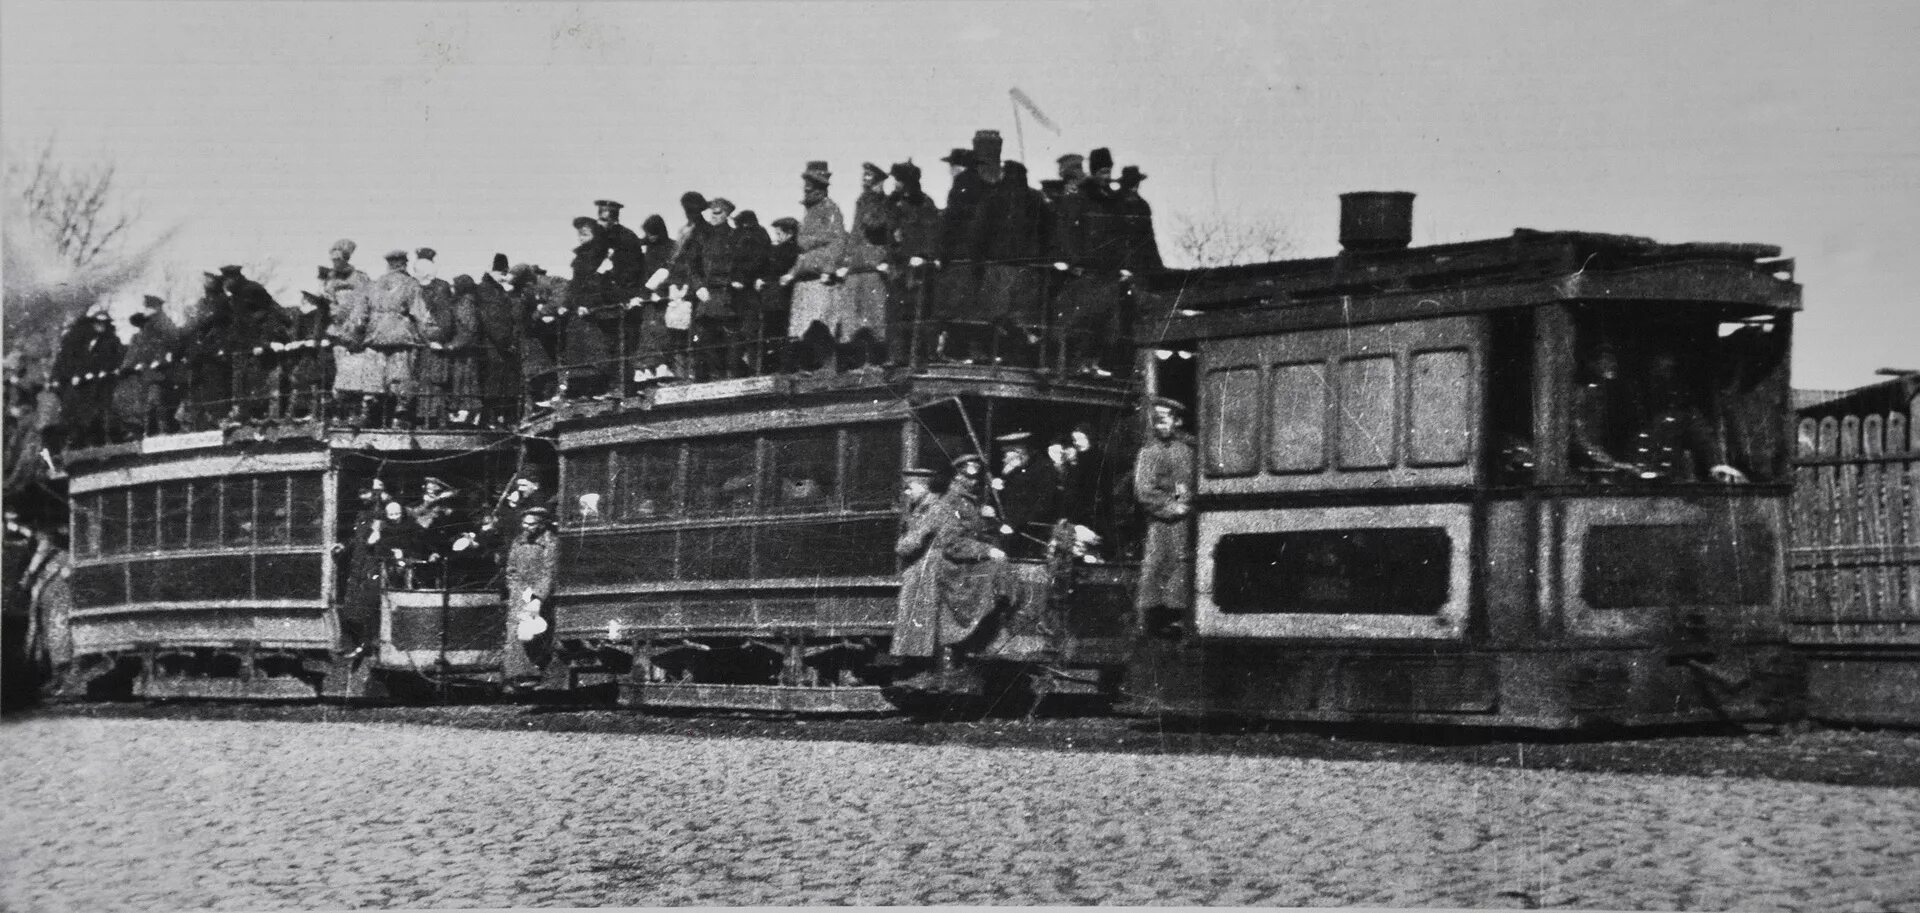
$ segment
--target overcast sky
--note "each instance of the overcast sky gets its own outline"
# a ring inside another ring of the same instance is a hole
[[[1877,366],[1920,367],[1920,302],[1907,277],[1920,243],[1920,11],[1918,3],[773,3],[52,3],[0,1],[0,118],[9,154],[31,153],[51,135],[67,156],[115,162],[150,231],[179,226],[167,255],[183,272],[233,263],[273,263],[282,295],[303,287],[335,238],[353,237],[371,273],[387,248],[437,247],[444,275],[483,270],[493,251],[563,269],[574,237],[567,223],[605,195],[627,202],[629,224],[657,211],[678,227],[677,196],[692,188],[772,217],[798,214],[799,173],[811,158],[831,163],[836,198],[850,211],[862,160],[921,162],[937,199],[947,187],[939,156],[990,127],[1041,176],[1059,154],[1104,145],[1151,175],[1142,190],[1156,208],[1164,249],[1178,216],[1281,220],[1305,257],[1337,250],[1337,193],[1362,189],[1415,190],[1416,244],[1503,236],[1516,227],[1622,232],[1660,239],[1773,242],[1797,259],[1806,294],[1794,375],[1799,387],[1846,387],[1870,381]],[[1058,135],[1024,119],[1024,152],[1007,90],[1017,85],[1061,128]]]

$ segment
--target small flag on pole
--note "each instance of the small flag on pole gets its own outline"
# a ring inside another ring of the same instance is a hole
[[[1019,107],[1024,109],[1037,123],[1058,135],[1060,130],[1037,106],[1029,96],[1019,88],[1015,87],[1010,89],[1010,97]]]

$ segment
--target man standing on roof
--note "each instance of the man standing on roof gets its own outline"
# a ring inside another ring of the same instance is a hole
[[[228,418],[238,421],[280,415],[281,409],[278,393],[269,382],[276,379],[280,351],[290,336],[291,327],[288,315],[262,285],[244,276],[241,266],[231,265],[221,268],[221,283],[231,311],[232,397],[234,403]]]
[[[949,163],[952,182],[942,216],[938,258],[939,272],[928,315],[945,337],[953,333],[952,325],[959,321],[973,322],[977,318],[975,297],[979,283],[979,265],[970,246],[974,239],[974,227],[978,211],[985,201],[989,187],[976,170],[976,159],[972,149],[956,148],[941,160]],[[946,347],[936,346],[935,359],[964,359],[972,354],[969,346],[959,339],[948,339]]]
[[[373,278],[351,265],[350,258],[357,246],[351,239],[340,239],[330,249],[330,271],[320,291],[329,299],[327,336],[331,345],[334,372],[332,386],[337,416],[356,426],[365,426],[377,387],[377,360],[365,350],[363,340],[354,335],[353,327],[365,309]]]
[[[415,356],[433,326],[419,283],[407,270],[409,255],[405,250],[393,250],[384,255],[389,270],[372,284],[366,306],[350,330],[370,350],[370,379],[376,382],[379,391],[382,415],[376,420],[378,424],[412,426],[413,398],[417,390],[414,379]]]
[[[423,423],[430,428],[438,428],[447,415],[452,366],[449,347],[454,329],[454,295],[450,282],[438,276],[435,249],[425,247],[416,249],[410,271],[420,284],[422,297],[431,320],[423,330],[423,344],[418,353],[415,369]]]
[[[911,358],[914,335],[918,333],[922,340],[922,352],[930,352],[938,334],[922,331],[915,321],[924,321],[930,316],[922,311],[929,305],[921,299],[927,294],[932,261],[937,258],[941,224],[940,209],[921,187],[922,171],[910,161],[892,164],[890,174],[896,185],[887,198],[887,213],[890,236],[888,265],[890,282],[888,308],[886,321],[889,328],[889,361],[894,364],[907,364]]]
[[[595,200],[597,219],[602,227],[604,239],[609,249],[609,269],[606,279],[610,294],[616,301],[625,302],[641,294],[647,276],[645,272],[646,246],[639,235],[619,220],[623,204],[609,199]]]
[[[492,428],[506,425],[516,413],[516,405],[522,394],[520,371],[522,322],[516,312],[510,290],[513,283],[507,256],[503,253],[495,253],[488,270],[477,283],[476,300],[478,336],[476,357],[479,361],[480,426]]]
[[[886,363],[886,335],[893,330],[887,323],[886,305],[888,294],[886,276],[890,233],[885,188],[887,172],[869,161],[862,165],[862,192],[855,205],[852,229],[835,275],[845,284],[846,317],[840,331],[846,338],[840,367],[847,368]]]
[[[1147,632],[1175,638],[1184,633],[1184,619],[1191,606],[1192,546],[1195,451],[1191,438],[1182,430],[1186,409],[1177,401],[1158,396],[1151,403],[1152,438],[1138,453],[1133,478],[1135,495],[1147,516],[1147,530],[1136,598],[1137,623]]]
[[[174,414],[179,405],[178,374],[175,351],[181,341],[179,329],[165,312],[163,299],[148,294],[143,301],[143,310],[129,319],[137,329],[127,346],[122,361],[122,379],[115,393],[116,408],[121,426],[134,437],[178,431]]]
[[[831,174],[826,161],[809,161],[803,174],[803,201],[805,209],[797,239],[799,254],[794,269],[782,279],[793,286],[788,335],[801,338],[801,367],[806,370],[835,368],[840,327],[846,319],[845,287],[838,284],[833,274],[840,264],[846,242],[845,219],[839,206],[827,196]]]

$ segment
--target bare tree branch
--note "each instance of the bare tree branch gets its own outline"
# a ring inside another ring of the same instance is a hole
[[[1191,268],[1204,268],[1270,261],[1282,258],[1295,250],[1297,244],[1283,220],[1271,217],[1246,219],[1219,212],[1199,217],[1175,214],[1176,229],[1172,238],[1173,265]]]

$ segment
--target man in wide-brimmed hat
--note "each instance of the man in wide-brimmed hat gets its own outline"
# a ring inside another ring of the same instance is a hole
[[[1122,222],[1122,238],[1121,268],[1127,279],[1138,273],[1161,270],[1163,265],[1152,220],[1152,209],[1139,192],[1140,184],[1148,177],[1137,165],[1126,165],[1121,171],[1117,184],[1115,203]]]
[[[941,160],[948,163],[952,180],[941,222],[939,250],[936,260],[940,269],[931,298],[928,315],[941,331],[954,322],[975,318],[974,309],[980,270],[973,249],[977,211],[986,199],[988,186],[976,171],[976,157],[971,149],[955,148]],[[934,358],[965,359],[969,353],[963,351],[946,351],[936,344]]]

